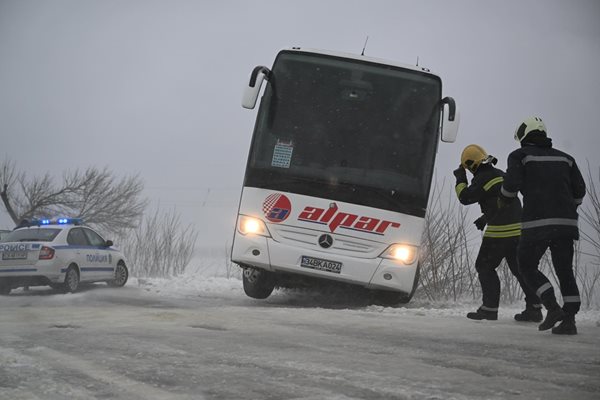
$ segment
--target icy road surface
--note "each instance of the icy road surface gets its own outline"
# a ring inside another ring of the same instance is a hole
[[[257,301],[244,297],[239,280],[220,280],[216,279],[195,290],[180,289],[174,280],[162,286],[156,281],[139,284],[135,280],[120,290],[99,285],[75,294],[58,294],[49,290],[36,288],[29,292],[17,291],[9,297],[0,297],[0,399],[17,399],[358,399],[600,399],[600,312],[591,310],[580,315],[578,336],[561,337],[537,330],[537,324],[518,324],[511,319],[518,308],[502,310],[499,321],[471,322],[462,315],[471,308],[456,306],[446,308],[414,303],[405,308],[386,308],[362,304],[360,299],[338,300],[315,294],[278,292],[266,301]]]

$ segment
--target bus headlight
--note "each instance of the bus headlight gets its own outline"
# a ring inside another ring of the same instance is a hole
[[[393,244],[386,249],[380,256],[380,257],[399,261],[407,265],[413,264],[417,258],[418,248],[415,246],[404,244]]]
[[[270,237],[270,234],[267,228],[265,223],[261,220],[257,218],[244,215],[240,215],[238,219],[238,231],[243,235],[248,235],[248,234],[261,236]]]

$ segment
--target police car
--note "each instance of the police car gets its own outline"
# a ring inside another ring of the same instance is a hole
[[[107,282],[110,286],[123,287],[128,280],[128,271],[124,255],[114,247],[112,241],[103,239],[97,232],[83,225],[81,219],[60,218],[55,220],[35,220],[10,232],[0,243],[0,295],[8,295],[12,289],[25,286],[42,286],[47,285],[65,292],[74,292],[78,289],[80,282]]]

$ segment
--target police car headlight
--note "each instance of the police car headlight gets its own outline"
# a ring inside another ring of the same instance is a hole
[[[406,265],[413,264],[416,260],[418,252],[418,247],[410,245],[402,244],[393,244],[386,249],[380,256],[380,257],[394,260],[399,261]]]
[[[257,218],[244,215],[240,215],[238,219],[238,231],[243,235],[258,235],[263,236],[270,237],[270,234],[267,228],[265,222]]]

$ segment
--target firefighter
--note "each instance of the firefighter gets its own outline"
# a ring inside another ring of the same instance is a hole
[[[508,157],[508,167],[499,198],[499,205],[510,208],[517,197],[519,190],[523,196],[522,233],[518,249],[518,257],[520,269],[528,285],[534,289],[548,311],[545,319],[539,326],[540,331],[551,329],[553,334],[577,334],[574,315],[580,310],[580,296],[573,270],[574,241],[579,239],[577,207],[581,204],[586,191],[585,183],[573,157],[552,147],[552,140],[547,137],[547,131],[544,123],[540,117],[530,117],[517,126],[514,138],[521,144],[520,148],[512,152]],[[564,304],[562,309],[557,302],[552,285],[544,274],[538,270],[539,261],[549,247],[553,266],[559,281]],[[563,321],[559,326],[553,327],[558,321]]]
[[[517,279],[525,294],[526,310],[514,316],[516,321],[529,321],[538,322],[542,321],[542,307],[539,297],[527,285],[519,272],[517,260],[517,247],[521,231],[520,222],[521,206],[519,201],[512,202],[508,207],[498,209],[498,197],[504,177],[503,171],[494,167],[498,159],[486,153],[482,147],[472,144],[464,149],[461,156],[461,164],[454,172],[456,179],[456,184],[455,188],[459,201],[464,205],[479,203],[483,215],[477,219],[474,223],[478,229],[484,231],[482,242],[475,264],[482,290],[482,304],[477,311],[468,313],[466,318],[478,320],[497,320],[500,295],[500,282],[496,269],[505,258],[511,271]],[[470,171],[473,175],[470,186],[467,181],[466,170]]]

